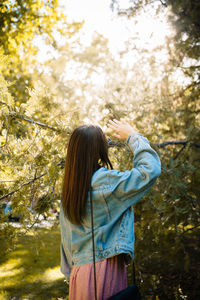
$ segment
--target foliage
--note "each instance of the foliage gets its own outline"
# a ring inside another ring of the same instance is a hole
[[[68,287],[60,270],[59,242],[60,236],[59,228],[57,226],[51,227],[52,226],[44,228],[33,228],[25,235],[20,232],[17,236],[15,242],[15,246],[12,252],[6,254],[1,252],[0,259],[1,266],[0,267],[0,299],[8,300],[13,296],[18,299],[51,299],[66,299],[65,297],[67,293]]]
[[[112,135],[106,129],[108,118],[123,118],[137,126],[137,129],[147,137],[158,152],[162,162],[162,174],[155,186],[145,198],[135,206],[136,256],[136,276],[145,300],[150,298],[146,294],[151,293],[153,298],[166,299],[198,299],[199,293],[198,261],[199,253],[197,246],[199,239],[199,197],[200,193],[199,152],[200,147],[198,70],[197,65],[199,57],[193,53],[193,58],[182,44],[180,53],[178,46],[185,38],[181,23],[177,39],[177,33],[167,41],[166,45],[152,50],[133,46],[131,39],[120,58],[125,58],[132,50],[132,57],[138,58],[125,64],[110,53],[107,40],[96,33],[90,46],[84,46],[78,40],[57,47],[58,56],[45,61],[42,65],[37,62],[37,76],[32,76],[25,95],[19,84],[15,86],[16,93],[11,89],[14,78],[6,73],[15,54],[10,52],[7,58],[1,50],[2,74],[0,81],[1,109],[1,123],[0,198],[1,203],[7,199],[11,202],[13,215],[20,215],[21,232],[27,233],[37,224],[42,216],[46,218],[50,217],[53,209],[58,209],[61,192],[63,165],[69,133],[79,124],[85,122],[99,123],[112,139]],[[110,156],[115,167],[123,170],[132,166],[132,157],[127,147],[113,140],[115,147],[110,148]],[[7,218],[1,209],[1,224],[0,239],[8,253],[12,250],[18,233],[16,228],[5,222]],[[26,71],[33,67],[32,60],[32,52],[28,52],[28,60],[23,61]],[[159,61],[159,54],[164,50],[167,55],[164,61]],[[175,10],[178,0],[168,5]],[[21,92],[19,104],[15,96]],[[176,17],[171,17],[176,22],[183,20]],[[144,6],[144,2],[137,1],[138,5]],[[190,65],[186,70],[184,63]],[[195,60],[191,62],[186,56]],[[23,85],[27,85],[24,78]],[[137,36],[134,41],[136,45]]]
[[[199,265],[199,251],[197,246],[199,242],[199,197],[200,193],[199,160],[199,143],[200,139],[199,116],[200,99],[199,86],[199,41],[200,37],[199,22],[200,18],[199,1],[160,1],[160,6],[158,1],[140,1],[130,2],[130,7],[126,10],[118,8],[120,14],[134,17],[142,10],[156,7],[157,11],[169,8],[169,18],[176,30],[174,36],[172,45],[170,38],[168,42],[169,64],[165,66],[162,80],[159,84],[161,88],[160,97],[154,100],[152,107],[144,111],[151,111],[151,119],[143,134],[149,132],[151,141],[155,143],[155,137],[167,140],[179,139],[192,141],[181,146],[175,146],[169,145],[159,150],[162,162],[162,174],[155,189],[147,196],[146,200],[136,206],[136,235],[138,239],[136,243],[136,256],[138,281],[142,282],[141,287],[145,292],[152,285],[152,295],[157,295],[162,299],[181,299],[185,297],[189,299],[197,299],[200,294],[198,271]],[[177,76],[183,77],[182,84],[175,83]],[[142,123],[146,118],[145,114],[140,113]],[[119,1],[112,1],[117,5]],[[137,124],[140,119],[136,118]]]
[[[64,35],[69,39],[81,27],[81,23],[68,23],[66,17],[63,13],[58,0],[26,0],[22,1],[18,0],[2,0],[0,6],[0,24],[1,28],[0,37],[0,44],[4,50],[4,54],[11,56],[6,68],[7,69],[2,70],[6,80],[13,82],[9,89],[16,102],[26,102],[28,95],[28,88],[33,88],[33,78],[37,75],[39,67],[37,60],[37,56],[40,49],[43,45],[48,44],[51,51],[56,50],[59,45],[58,45],[56,37]]]

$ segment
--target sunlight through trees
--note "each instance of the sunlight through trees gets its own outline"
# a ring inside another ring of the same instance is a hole
[[[170,30],[166,29],[166,36],[160,44],[153,43],[155,35],[150,36],[151,46],[140,43],[140,32],[134,31],[127,41],[123,50],[116,55],[112,53],[107,38],[96,32],[89,45],[81,42],[80,36],[83,23],[76,22],[70,23],[56,0],[47,1],[37,0],[16,1],[2,0],[0,6],[1,22],[0,75],[0,126],[0,225],[1,263],[5,264],[4,256],[9,257],[14,250],[16,242],[22,234],[27,235],[44,219],[50,218],[59,212],[64,161],[69,134],[78,124],[91,122],[100,124],[112,140],[112,133],[107,130],[107,121],[114,118],[126,120],[133,123],[142,134],[147,137],[159,153],[162,163],[162,174],[154,188],[135,208],[136,229],[136,277],[145,299],[197,299],[199,295],[199,243],[200,147],[200,79],[199,66],[200,52],[200,1],[145,1],[130,1],[130,5],[123,8],[122,1],[112,0],[112,9],[119,14],[119,18],[127,18],[135,20],[149,8],[158,20],[163,13],[167,16]],[[109,149],[111,159],[115,167],[121,170],[131,167],[131,156],[126,146],[113,139],[112,145]],[[42,61],[37,54],[41,52],[38,36],[49,46],[50,53]],[[12,226],[8,218],[9,213],[19,217],[20,228]],[[13,296],[8,288],[5,284],[2,288],[6,295]],[[9,204],[12,211],[5,212],[5,207]],[[160,31],[160,40],[162,36],[163,26]],[[62,41],[58,42],[58,34]],[[148,32],[143,28],[143,34]]]

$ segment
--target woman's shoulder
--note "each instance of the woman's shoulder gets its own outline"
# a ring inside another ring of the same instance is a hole
[[[102,167],[100,168],[96,171],[94,173],[92,177],[92,182],[91,180],[92,188],[94,189],[100,187],[98,186],[103,186],[107,184],[107,174],[109,173],[109,169],[105,168],[106,167]]]
[[[102,167],[96,171],[93,175],[92,180],[92,187],[96,187],[103,186],[111,184],[112,180],[118,179],[123,176],[124,176],[125,173],[129,171],[122,172],[118,170],[114,169],[110,169],[103,167]]]

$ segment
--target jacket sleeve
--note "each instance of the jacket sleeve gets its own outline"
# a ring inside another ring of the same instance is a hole
[[[60,268],[61,272],[64,274],[67,279],[67,283],[69,283],[69,278],[71,270],[71,267],[68,262],[63,246],[62,242],[61,241],[60,248],[60,255],[61,259]]]
[[[61,272],[64,274],[68,281],[69,278],[72,266],[71,256],[70,247],[70,242],[68,225],[66,222],[64,215],[63,208],[62,210],[62,205],[60,202],[60,213],[59,217],[60,221],[61,242],[60,247],[60,256],[61,260],[60,267]]]
[[[129,199],[129,205],[132,205],[139,201],[149,190],[155,182],[156,178],[161,174],[161,165],[160,160],[157,154],[151,147],[148,140],[138,133],[135,133],[128,137],[127,143],[130,147],[133,152],[133,169],[122,172],[115,170],[111,170],[108,174],[109,178],[109,182],[112,192],[113,196],[122,200]]]

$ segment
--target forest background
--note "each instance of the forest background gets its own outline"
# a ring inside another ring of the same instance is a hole
[[[162,163],[162,173],[155,186],[142,201],[135,206],[135,228],[136,236],[135,261],[137,281],[144,299],[200,299],[199,275],[200,263],[199,237],[200,151],[200,2],[196,0],[170,0],[156,1],[144,0],[130,1],[129,6],[124,9],[121,5],[122,1],[110,1],[111,9],[117,13],[119,18],[136,19],[141,13],[151,11],[158,19],[165,11],[173,30],[162,47],[148,48],[137,44],[138,35],[134,36],[126,42],[126,49],[115,56],[110,52],[107,39],[98,33],[94,34],[91,44],[86,46],[79,39],[83,23],[70,22],[63,12],[58,0],[2,0],[0,4],[1,43],[0,52],[0,108],[0,206],[1,281],[0,286],[2,299],[44,299],[44,291],[34,290],[44,284],[36,269],[31,280],[37,284],[31,286],[24,268],[25,258],[35,264],[38,268],[37,259],[41,263],[41,255],[59,262],[59,248],[48,250],[48,242],[45,238],[54,238],[50,247],[54,247],[58,240],[58,236],[55,232],[59,227],[57,217],[51,225],[43,230],[38,226],[42,219],[49,220],[59,210],[64,162],[69,135],[76,126],[85,122],[94,122],[100,124],[105,131],[107,120],[115,118],[131,121],[143,135],[147,137],[160,156]],[[132,158],[130,153],[123,143],[113,140],[110,144],[110,156],[115,167],[121,170],[131,167]],[[54,54],[43,62],[38,60],[37,37],[42,38]],[[47,299],[57,299],[65,296],[67,288],[62,275],[54,292],[51,288]],[[4,210],[8,202],[12,208],[12,216],[20,216],[20,226],[13,226]],[[23,241],[21,258],[9,265],[9,261],[20,253],[19,242]],[[33,289],[27,290],[29,284]],[[20,281],[23,275],[23,285]]]

